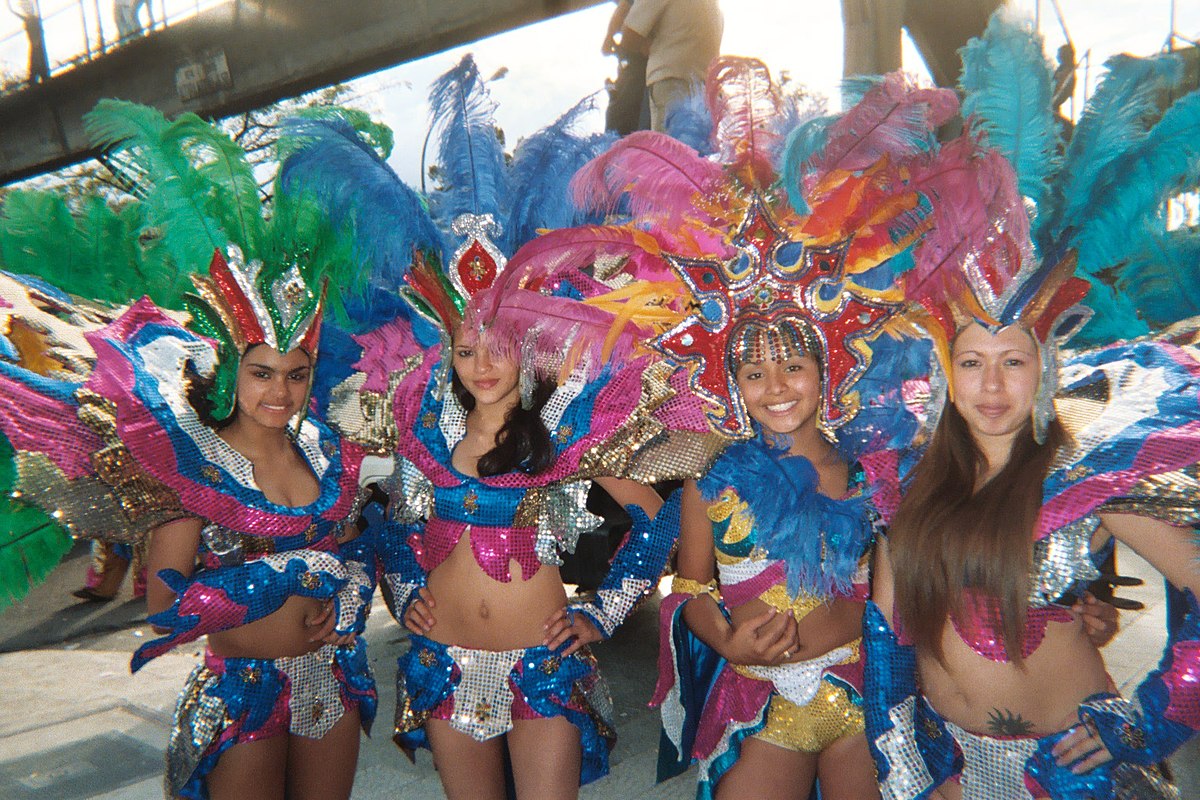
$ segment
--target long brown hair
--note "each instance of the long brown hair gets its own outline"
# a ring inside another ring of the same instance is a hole
[[[1030,421],[1017,433],[1008,462],[1000,472],[976,491],[976,476],[987,461],[958,410],[948,403],[928,448],[913,471],[912,480],[893,519],[888,536],[895,579],[895,604],[905,630],[916,646],[943,660],[941,637],[948,616],[962,614],[965,589],[980,593],[989,606],[997,611],[1009,660],[1021,664],[1023,635],[1032,564],[1032,536],[1043,501],[1042,486],[1055,453],[1067,438],[1057,419],[1050,424],[1044,445],[1035,442]]]

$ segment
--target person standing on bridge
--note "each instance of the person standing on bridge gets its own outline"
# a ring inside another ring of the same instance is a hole
[[[647,57],[645,82],[649,93],[651,126],[654,131],[665,131],[667,109],[704,82],[711,62],[719,55],[723,29],[723,20],[717,0],[637,0],[631,5],[621,2],[616,13],[625,12],[621,32],[621,48],[623,52],[642,53]],[[604,44],[607,48],[613,37],[609,36]]]
[[[38,0],[8,0],[10,11],[21,18],[26,32],[29,46],[29,55],[27,77],[28,83],[39,83],[49,78],[49,66],[45,44],[40,6]]]
[[[149,23],[152,27],[154,23],[152,5],[150,0],[114,0],[114,14],[118,30],[119,41],[124,41],[142,35],[144,31],[139,15],[141,8],[145,7],[149,17]]]

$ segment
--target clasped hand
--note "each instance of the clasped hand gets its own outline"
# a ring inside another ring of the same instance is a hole
[[[797,622],[791,609],[783,613],[774,608],[768,610],[754,617],[729,624],[721,654],[729,661],[736,664],[759,666],[772,666],[790,661],[800,648]]]

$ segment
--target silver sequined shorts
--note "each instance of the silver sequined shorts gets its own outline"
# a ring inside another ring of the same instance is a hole
[[[962,800],[1039,800],[1058,797],[1040,788],[1027,769],[1027,764],[1039,745],[1039,738],[1028,736],[990,736],[973,733],[947,721],[945,726],[957,744],[963,758],[963,771],[953,778],[962,786]],[[1093,800],[1179,800],[1179,793],[1158,770],[1130,763],[1107,765],[1109,787],[1100,795],[1092,787],[1088,796]]]
[[[205,798],[204,778],[215,766],[221,754],[233,745],[290,733],[319,740],[350,710],[358,707],[363,728],[368,729],[376,708],[375,686],[366,657],[366,645],[360,640],[345,648],[328,644],[313,652],[300,656],[271,659],[221,657],[207,650],[204,663],[194,669],[180,695],[168,749],[164,788],[167,798]]]

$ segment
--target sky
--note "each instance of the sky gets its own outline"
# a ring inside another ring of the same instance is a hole
[[[396,144],[390,162],[403,179],[417,185],[421,171],[421,147],[428,123],[427,89],[432,80],[458,62],[464,53],[472,52],[483,76],[506,67],[505,77],[490,84],[500,126],[505,130],[509,147],[554,119],[585,96],[603,89],[605,79],[615,77],[616,59],[600,54],[600,45],[613,4],[604,4],[486,39],[358,79],[350,84],[354,102],[394,128]],[[842,34],[840,0],[721,0],[725,18],[724,53],[762,58],[776,75],[786,70],[792,79],[830,98],[830,108],[836,108],[841,68]],[[1200,39],[1200,3],[1195,0],[1057,0],[1080,57],[1089,52],[1089,84],[1094,85],[1106,56],[1120,51],[1143,55],[1162,50],[1171,29],[1173,4],[1175,31],[1193,40]],[[0,12],[0,65],[18,74],[24,70],[24,42],[15,17]],[[1054,11],[1054,0],[1014,0],[1013,4],[1040,18],[1048,55],[1053,53],[1065,39]],[[925,76],[920,57],[905,39],[905,69]],[[47,28],[47,42],[52,58],[67,32],[78,28]],[[43,9],[58,10],[57,18],[68,18],[70,0],[42,0]],[[597,131],[603,123],[599,109],[592,118]],[[159,0],[173,6],[181,0]],[[606,98],[597,98],[602,109]]]
[[[606,78],[615,77],[616,59],[600,54],[600,45],[613,5],[607,3],[428,57],[354,82],[351,87],[395,130],[397,144],[390,163],[407,182],[419,182],[421,145],[428,123],[427,87],[432,80],[455,64],[465,52],[472,52],[485,77],[505,66],[507,74],[490,86],[498,105],[497,116],[510,144],[546,125],[588,93],[602,89]],[[840,0],[721,0],[725,22],[723,53],[761,57],[776,76],[785,69],[793,79],[830,98],[830,108],[837,108],[842,65],[842,29]],[[1162,49],[1171,30],[1170,0],[1058,0],[1079,57],[1091,49],[1089,75],[1093,85],[1104,59],[1117,51],[1145,55]],[[1175,29],[1193,40],[1200,39],[1200,2],[1176,0]],[[1050,0],[1040,0],[1040,22],[1049,55],[1065,40]],[[928,79],[922,60],[905,36],[904,68]],[[1013,3],[1033,16],[1039,12],[1039,0],[1017,0]],[[597,129],[603,124],[600,110],[594,115]]]

